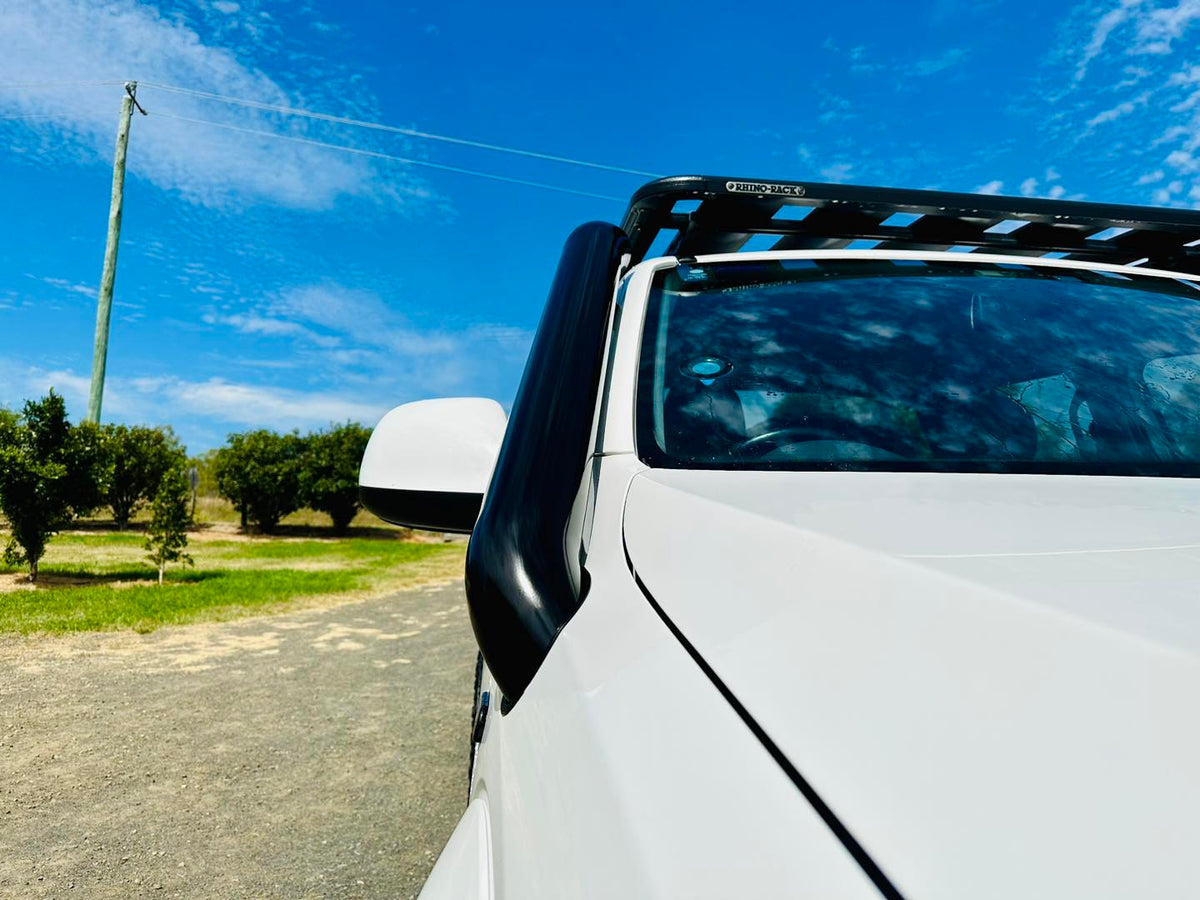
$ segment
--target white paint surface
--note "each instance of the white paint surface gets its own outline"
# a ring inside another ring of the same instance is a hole
[[[731,473],[658,471],[635,478],[626,508],[625,531],[631,562],[655,598],[906,896],[940,900],[1004,898],[1192,898],[1198,893],[1191,856],[1200,836],[1200,721],[1192,713],[1200,686],[1200,483],[1185,480],[1046,476],[846,473]]]
[[[420,491],[483,494],[487,488],[506,426],[506,417],[498,402],[483,398],[450,398],[414,402],[394,408],[376,425],[364,454],[359,476],[360,486]]]

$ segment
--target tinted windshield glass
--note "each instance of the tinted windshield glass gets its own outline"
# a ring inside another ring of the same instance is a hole
[[[1185,282],[1078,271],[946,263],[802,260],[682,266],[658,273],[648,307],[638,389],[638,451],[647,464],[664,467],[1053,472],[1194,476],[1200,469],[1200,291]]]

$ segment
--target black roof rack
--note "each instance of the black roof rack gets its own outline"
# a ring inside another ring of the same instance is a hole
[[[649,182],[634,194],[622,225],[631,240],[634,263],[642,260],[661,233],[675,233],[664,254],[682,258],[739,251],[755,235],[777,236],[769,250],[843,248],[856,241],[874,241],[874,249],[931,251],[971,247],[1011,255],[1055,257],[1200,274],[1200,240],[1200,211],[1031,198],[802,182],[757,181],[709,176],[676,176]],[[689,211],[675,211],[678,201],[688,201]]]

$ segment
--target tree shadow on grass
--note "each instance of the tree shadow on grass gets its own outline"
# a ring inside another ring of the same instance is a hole
[[[145,533],[149,521],[132,521],[123,529],[119,529],[112,518],[82,518],[75,519],[67,526],[67,530],[72,531],[127,534]]]
[[[28,585],[37,590],[46,590],[107,585],[128,586],[158,583],[158,570],[147,567],[131,567],[97,572],[82,568],[55,565],[40,570],[38,580]],[[188,570],[170,569],[167,574],[167,580],[172,583],[197,583],[221,577],[227,573],[217,570]]]
[[[330,526],[289,524],[279,524],[271,534],[265,534],[252,529],[237,533],[257,537],[294,537],[332,539],[357,538],[387,540],[410,540],[415,535],[411,529],[376,526],[352,526],[339,535]]]
[[[386,540],[439,539],[442,535],[405,528],[382,525],[351,526],[340,535],[329,525],[280,523],[270,535],[257,530],[253,527],[243,530],[234,523],[224,522],[194,521],[186,529],[191,533],[224,533],[257,538],[294,537],[327,539],[356,538]],[[76,519],[68,526],[67,531],[100,534],[115,534],[138,535],[146,533],[148,521],[133,521],[123,530],[119,530],[111,518]]]

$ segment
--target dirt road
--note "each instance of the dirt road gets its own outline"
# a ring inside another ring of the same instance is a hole
[[[0,897],[335,897],[414,897],[465,805],[466,744],[475,654],[460,583],[320,610],[220,624],[170,628],[144,636],[131,633],[32,639],[0,638]]]

